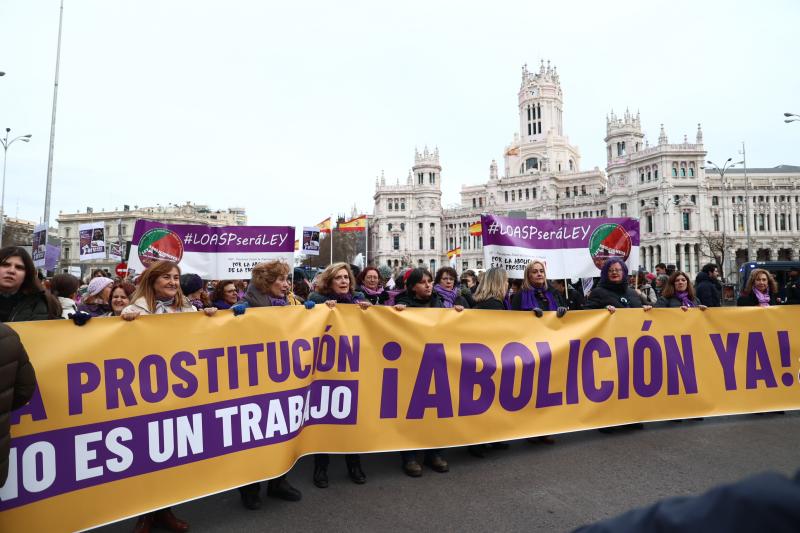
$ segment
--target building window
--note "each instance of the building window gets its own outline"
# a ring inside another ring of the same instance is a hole
[[[586,189],[585,185],[582,185],[581,188],[581,195],[585,196],[586,195],[587,195]]]
[[[398,204],[397,200],[395,200],[394,205],[394,209],[397,210],[398,210]]]
[[[744,230],[744,216],[741,214],[738,215],[737,226],[737,231],[741,231],[740,232]]]
[[[511,192],[511,200],[512,202],[515,201],[515,192],[513,189]]]
[[[570,198],[570,189],[568,187],[565,189],[566,197],[569,198]]]
[[[764,214],[759,214],[758,217],[758,227],[759,231],[765,231],[765,218]]]
[[[400,226],[401,231],[404,231],[405,227],[405,224],[403,223],[401,223]]]
[[[682,167],[680,171],[680,176],[682,177],[686,177],[686,168],[684,167]]]
[[[431,259],[430,262],[430,271],[433,273],[437,272],[436,271],[436,263],[435,259]]]
[[[691,195],[690,197],[692,204],[695,204],[696,206],[696,195]]]
[[[402,201],[401,199],[401,205],[400,203],[401,210],[405,210],[405,203],[404,198]]]
[[[388,223],[388,228],[387,226],[388,231],[391,231],[393,226],[392,223]]]
[[[525,164],[526,170],[538,169],[538,158],[533,157],[535,158],[530,158],[526,159]]]
[[[682,213],[682,226],[684,231],[688,231],[690,228],[690,214],[687,210]]]
[[[71,228],[69,227],[65,227],[65,237],[69,238],[70,236],[70,232]]]
[[[391,198],[388,202],[388,210],[392,210],[392,201]]]
[[[462,262],[462,269],[464,270],[468,270],[469,268],[468,264],[469,266],[468,260],[467,262],[466,260]]]
[[[429,173],[429,181],[431,185],[435,184],[435,173]]]
[[[647,227],[647,231],[648,233],[652,233],[654,229],[653,228],[653,216],[651,215],[647,215],[646,219]]]
[[[627,203],[621,203],[620,206],[620,215],[623,217],[627,216]]]
[[[430,227],[430,248],[431,250],[435,249],[435,224],[431,222]]]
[[[534,189],[532,189],[533,193],[533,198],[536,199],[537,197],[537,191],[534,187]]]
[[[525,191],[525,199],[528,200],[530,199],[530,189],[526,188]]]
[[[645,174],[646,173],[642,172],[640,174],[640,183],[644,183],[645,179]]]
[[[64,259],[69,260],[70,258],[70,249],[69,247],[65,247],[64,250]]]
[[[712,196],[712,206],[718,206],[719,204],[719,198],[716,196]]]
[[[717,215],[715,214],[713,218],[714,230],[715,231],[719,231],[719,215]]]
[[[570,171],[574,171],[574,164],[573,160],[569,160],[569,169]]]
[[[786,226],[786,216],[785,214],[781,214],[780,217],[780,223],[779,227],[781,231],[785,231],[787,229]]]
[[[689,167],[689,177],[694,177],[694,169],[693,167]]]
[[[483,197],[480,197],[479,200],[479,207],[483,207]]]
[[[508,202],[509,200],[508,195],[508,191],[504,191],[505,202]]]
[[[472,198],[472,207],[475,208],[477,207],[477,203],[476,198]]]
[[[424,173],[419,173],[417,174],[418,180],[418,185],[423,185],[424,183]]]
[[[393,249],[395,250],[399,250],[399,237],[398,235],[394,235],[393,238]]]
[[[654,180],[658,180],[658,169],[655,169],[653,172]]]
[[[672,177],[676,177],[678,176],[678,172],[677,167],[673,166],[672,171]]]

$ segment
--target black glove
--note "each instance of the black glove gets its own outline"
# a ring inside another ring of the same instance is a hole
[[[537,318],[541,318],[543,315],[543,310],[540,308],[537,307],[533,309],[533,313],[535,314]]]
[[[86,324],[92,317],[92,315],[84,311],[78,311],[75,313],[67,315],[74,323],[74,324],[78,326],[82,326]]]
[[[561,318],[567,313],[567,309],[568,308],[559,306],[556,311],[557,314],[555,315],[559,318]]]

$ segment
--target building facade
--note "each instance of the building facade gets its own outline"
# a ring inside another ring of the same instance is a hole
[[[83,277],[98,269],[106,269],[113,273],[115,265],[119,262],[116,258],[108,257],[108,245],[106,258],[84,261],[80,261],[79,252],[79,227],[83,224],[102,222],[105,226],[106,243],[126,243],[132,240],[136,219],[146,219],[171,224],[200,224],[221,226],[226,225],[238,225],[242,226],[247,224],[247,216],[244,208],[234,207],[223,210],[213,210],[206,206],[188,202],[182,205],[174,204],[168,206],[142,207],[136,206],[132,209],[127,205],[121,210],[95,212],[92,208],[87,208],[85,213],[66,213],[60,212],[57,218],[58,228],[58,235],[61,241],[61,259],[59,263],[58,272],[65,271],[70,267],[81,266]]]
[[[670,143],[662,124],[657,144],[650,147],[641,128],[640,113],[606,116],[606,169],[581,170],[580,150],[571,144],[563,129],[563,96],[557,69],[543,62],[535,73],[523,65],[517,105],[519,130],[504,150],[502,175],[496,161],[490,162],[487,182],[477,185],[462,185],[459,207],[444,209],[441,203],[442,168],[438,150],[418,152],[405,184],[387,185],[383,175],[376,183],[370,229],[371,263],[397,268],[422,265],[434,270],[447,262],[447,251],[461,246],[461,255],[457,260],[458,269],[483,269],[482,237],[470,235],[468,227],[486,213],[527,218],[562,219],[605,217],[632,217],[640,219],[640,265],[651,272],[658,262],[670,263],[694,276],[705,263],[719,261],[728,279],[747,258],[765,260],[800,258],[800,167],[784,166],[768,169],[729,168],[722,177],[707,167],[702,128],[699,124],[692,143],[686,135],[680,143]]]

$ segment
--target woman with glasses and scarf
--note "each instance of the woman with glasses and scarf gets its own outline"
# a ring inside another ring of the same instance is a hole
[[[435,277],[433,289],[440,297],[445,308],[453,308],[457,305],[463,308],[470,308],[470,302],[464,297],[456,286],[458,275],[454,268],[446,266],[438,270]]]
[[[537,317],[543,316],[543,311],[556,311],[557,317],[562,318],[567,312],[566,300],[563,292],[556,291],[547,281],[545,264],[541,261],[533,260],[526,267],[522,284],[522,289],[514,294],[511,298],[511,310],[533,311]]]
[[[695,290],[686,273],[679,271],[675,271],[669,278],[664,287],[660,296],[655,305],[656,308],[679,308],[686,312],[691,308],[697,308],[704,311],[708,308],[705,305],[701,304],[695,293]]]
[[[599,283],[590,293],[584,305],[584,309],[606,309],[613,314],[617,308],[642,308],[646,311],[650,310],[653,306],[643,304],[638,294],[628,283],[628,271],[627,266],[621,258],[611,258],[602,266]]]
[[[359,274],[357,278],[358,283],[357,288],[372,305],[383,305],[389,297],[389,294],[385,288],[382,277],[378,269],[372,265],[364,268]]]

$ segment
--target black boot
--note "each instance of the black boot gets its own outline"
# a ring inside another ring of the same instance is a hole
[[[278,478],[274,479],[268,481],[267,495],[270,497],[281,499],[288,501],[297,501],[301,500],[302,496],[301,492],[290,485],[286,476],[284,475]]]
[[[327,473],[327,467],[319,466],[315,466],[313,474],[313,482],[316,487],[321,488],[327,488],[329,485],[329,481]]]
[[[240,493],[243,506],[249,510],[256,510],[260,509],[262,503],[259,495],[260,489],[260,483],[256,483],[244,486],[239,488]]]
[[[366,481],[366,476],[362,469],[361,464],[360,458],[357,454],[353,456],[346,456],[346,461],[348,473],[349,478],[356,484],[364,484]]]

